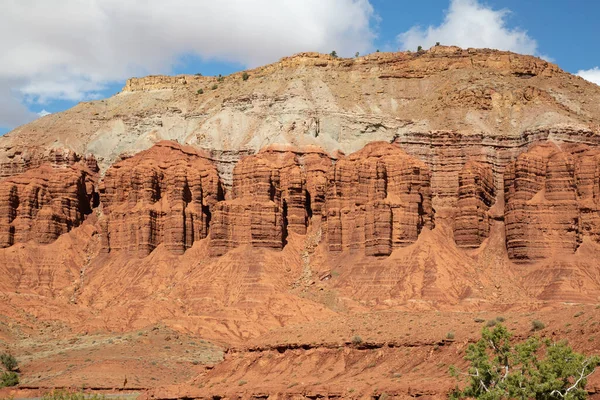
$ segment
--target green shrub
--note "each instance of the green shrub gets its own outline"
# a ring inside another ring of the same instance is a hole
[[[204,92],[202,88],[200,89],[198,89],[197,94],[203,94]]]
[[[195,73],[195,76],[199,76],[199,77],[203,76],[202,73]]]
[[[359,57],[359,52],[356,52],[355,55],[355,57]]]
[[[502,316],[498,316],[497,318],[496,316],[496,321],[499,322],[505,322],[505,318]]]
[[[440,42],[436,42],[435,46],[440,46]]]
[[[362,343],[363,342],[362,338],[358,335],[355,335],[352,339],[352,344],[357,345]]]
[[[19,384],[19,381],[18,374],[14,372],[10,371],[9,372],[5,372],[1,375],[0,376],[0,388],[3,387],[10,387],[15,386]]]
[[[532,331],[537,331],[545,328],[545,324],[542,322],[538,320],[533,320],[531,324],[532,324]]]
[[[216,90],[218,87],[217,83],[216,85],[215,83],[211,88],[212,90]]]
[[[219,73],[217,80],[218,82],[222,82],[224,81],[224,77],[220,74]]]
[[[247,72],[243,72],[242,76],[242,80],[245,81],[247,81],[249,77],[249,74]]]
[[[418,53],[419,52],[423,50],[422,46],[419,45],[417,49]]]
[[[497,321],[495,320],[489,320],[488,322],[487,320],[486,326],[489,327],[494,327],[497,323]]]
[[[573,351],[566,341],[554,342],[547,340],[542,342],[539,338],[533,337],[522,343],[513,345],[511,341],[512,334],[501,323],[490,330],[487,326],[482,329],[481,339],[477,343],[468,345],[465,358],[470,364],[468,370],[462,373],[454,366],[450,366],[450,374],[460,380],[466,380],[466,386],[461,390],[457,387],[449,397],[453,399],[473,398],[478,399],[584,399],[588,396],[585,388],[588,378],[600,363],[600,356],[587,356]]]
[[[0,362],[4,367],[7,371],[16,371],[18,366],[18,364],[16,358],[12,355],[8,353],[4,353],[0,355]]]
[[[455,333],[451,331],[447,333],[446,338],[447,339],[453,340],[455,337]]]
[[[330,53],[330,54],[332,57],[337,58],[338,56],[336,51],[335,50]]]

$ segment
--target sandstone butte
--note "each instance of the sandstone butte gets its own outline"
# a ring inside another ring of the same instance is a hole
[[[461,364],[464,346],[478,337],[482,321],[501,315],[521,339],[530,334],[531,319],[545,320],[541,336],[570,339],[576,349],[594,354],[600,349],[600,170],[600,88],[539,58],[492,50],[438,46],[416,53],[377,53],[348,60],[315,53],[302,53],[247,72],[250,77],[156,76],[129,79],[120,94],[40,118],[0,138],[0,351],[13,351],[21,362],[21,388],[2,393],[32,396],[53,387],[84,387],[99,390],[134,390],[146,398],[373,398],[444,397],[455,383],[447,374],[448,364]],[[587,387],[594,393],[600,389],[598,372]]]

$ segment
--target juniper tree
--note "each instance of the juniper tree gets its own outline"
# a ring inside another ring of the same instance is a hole
[[[600,363],[600,358],[596,356],[587,356],[573,351],[566,341],[557,342],[543,341],[534,336],[522,343],[514,345],[511,342],[511,333],[502,324],[498,324],[492,330],[488,327],[482,328],[482,338],[476,343],[468,346],[465,358],[470,364],[467,372],[462,372],[453,366],[450,367],[450,373],[459,380],[466,378],[467,384],[462,390],[457,388],[450,396],[455,399],[472,398],[491,400],[502,399],[556,399],[567,400],[584,399],[588,396],[585,388],[588,378]]]

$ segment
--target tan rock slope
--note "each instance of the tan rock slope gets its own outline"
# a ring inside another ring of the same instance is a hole
[[[132,78],[120,93],[108,99],[80,104],[70,110],[41,118],[0,138],[0,317],[37,332],[39,324],[55,323],[72,332],[129,332],[162,323],[171,329],[211,340],[225,348],[270,340],[271,350],[279,331],[302,338],[303,326],[318,327],[331,323],[327,337],[334,337],[339,321],[379,313],[509,311],[561,310],[565,303],[596,304],[600,299],[600,88],[537,58],[505,52],[439,46],[418,53],[377,53],[351,60],[307,52],[250,71],[246,81],[240,73],[221,78],[194,76]],[[332,350],[298,339],[294,360]],[[235,353],[225,353],[225,364],[207,375],[207,383],[221,379],[227,366],[241,365]],[[401,351],[378,345],[383,358],[397,359]],[[402,395],[410,395],[410,384],[387,383]],[[440,395],[431,381],[423,386],[428,394]],[[334,393],[319,383],[317,397]],[[24,379],[33,387],[42,384],[32,375]],[[428,366],[429,356],[419,348],[419,359]],[[189,382],[196,385],[204,379],[202,373]],[[343,382],[353,380],[340,369]],[[269,388],[257,385],[254,395]],[[201,391],[198,397],[220,395]],[[283,354],[282,365],[292,362]],[[343,354],[360,354],[351,348]]]

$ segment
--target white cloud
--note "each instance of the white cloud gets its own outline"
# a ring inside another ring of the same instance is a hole
[[[169,73],[181,56],[192,54],[208,59],[237,62],[247,66],[256,66],[299,51],[314,51],[329,52],[334,49],[342,56],[369,50],[374,36],[370,26],[374,11],[368,0],[169,0],[3,0],[0,25],[0,105],[12,104],[7,108],[0,107],[0,126],[12,126],[32,118],[29,112],[12,113],[10,109],[23,108],[20,101],[24,98],[30,102],[43,102],[54,99],[80,100],[92,97],[108,83],[151,73]]]
[[[506,26],[506,18],[510,12],[509,10],[494,10],[481,4],[476,0],[451,0],[443,22],[438,26],[430,26],[426,29],[416,26],[405,32],[398,35],[397,39],[402,49],[416,50],[419,45],[428,48],[439,42],[446,45],[456,45],[463,48],[473,47],[480,48],[491,48],[527,54],[537,54],[537,42],[529,36],[526,31],[518,29],[511,29]]]
[[[600,85],[600,68],[598,67],[594,67],[594,68],[587,70],[580,70],[575,74],[589,81],[598,85]]]
[[[10,80],[5,86],[0,79],[0,128],[5,127],[12,127],[20,124],[26,121],[32,120],[36,118],[36,114],[28,110],[28,109],[22,102],[22,96],[10,90],[11,84]],[[14,85],[18,85],[17,81]]]
[[[50,115],[51,113],[44,109],[37,113],[37,114],[39,117],[43,117],[47,115]]]

